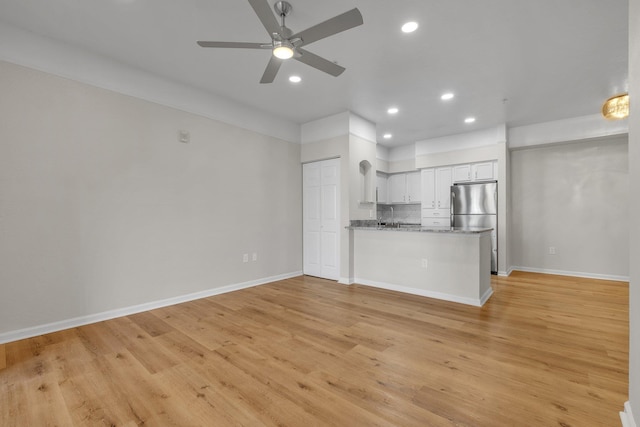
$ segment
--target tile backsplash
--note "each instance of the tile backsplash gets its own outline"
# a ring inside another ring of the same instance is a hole
[[[391,207],[393,207],[393,221],[395,222],[413,224],[421,224],[421,204],[396,204],[392,205],[384,204],[386,205],[377,204],[377,218],[382,220],[382,222],[389,222],[392,220]]]

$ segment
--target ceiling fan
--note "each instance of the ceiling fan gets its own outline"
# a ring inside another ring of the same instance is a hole
[[[281,19],[280,25],[271,10],[267,0],[248,0],[263,25],[271,37],[271,43],[228,42],[218,41],[200,41],[196,43],[202,47],[259,49],[271,49],[273,53],[259,83],[269,83],[273,82],[283,60],[291,58],[334,76],[341,75],[345,68],[306,50],[301,47],[322,39],[363,24],[362,16],[357,7],[351,10],[300,32],[294,33],[285,25],[285,18],[292,10],[291,4],[286,1],[277,1],[274,5],[275,12]]]

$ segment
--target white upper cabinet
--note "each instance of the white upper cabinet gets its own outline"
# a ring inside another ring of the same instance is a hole
[[[447,213],[450,207],[450,188],[452,184],[452,167],[442,167],[434,169],[426,169],[422,170],[422,202],[423,216],[433,216],[435,211],[438,211],[436,215],[441,216]]]
[[[388,193],[389,197],[387,203],[419,203],[421,199],[421,183],[420,172],[411,172],[409,173],[400,173],[390,175],[388,181]]]
[[[436,207],[439,209],[450,209],[450,199],[452,180],[452,168],[447,167],[436,169]]]
[[[453,166],[453,183],[467,182],[493,180],[497,178],[497,162],[493,161],[486,162],[471,164],[462,164]]]
[[[435,178],[435,169],[424,169],[421,171],[422,191],[422,209],[436,209],[436,201]]]
[[[481,163],[473,164],[472,171],[474,181],[475,180],[492,180],[496,178],[494,175],[494,162],[485,162]]]
[[[406,174],[407,190],[407,202],[413,203],[421,201],[421,177],[420,172],[412,172]]]
[[[388,179],[389,199],[389,203],[402,203],[406,202],[406,174],[391,174]]]
[[[471,173],[471,164],[465,164],[453,166],[453,182],[464,182],[471,181],[472,174]]]
[[[386,174],[381,173],[377,173],[376,178],[377,200],[378,203],[388,203],[388,180]]]

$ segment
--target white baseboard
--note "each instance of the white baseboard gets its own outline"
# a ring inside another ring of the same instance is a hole
[[[486,302],[493,293],[493,290],[490,288],[478,299],[462,297],[450,294],[414,288],[398,285],[374,281],[366,279],[356,278],[354,282],[363,285],[389,290],[411,294],[458,303],[480,307]]]
[[[498,276],[506,277],[510,276],[514,269],[515,268],[511,267],[505,272],[506,271],[498,271]]]
[[[221,287],[160,300],[141,304],[78,317],[22,329],[14,331],[5,332],[0,334],[0,344],[7,343],[76,327],[142,312],[195,300],[265,284],[280,280],[296,277],[302,275],[302,271],[298,271],[284,274]]]
[[[628,276],[611,275],[570,271],[548,269],[534,268],[530,267],[512,266],[509,271],[509,275],[513,270],[528,272],[559,275],[577,277],[597,279],[628,282],[630,280]]]
[[[350,285],[355,283],[353,279],[351,278],[340,278],[338,281],[339,284]]]
[[[620,412],[620,416],[622,424],[623,427],[638,427],[638,426],[634,419],[629,401],[627,401],[624,405],[624,412]]]
[[[480,301],[480,305],[478,306],[483,306],[493,294],[493,290],[490,286],[485,293],[481,296]]]

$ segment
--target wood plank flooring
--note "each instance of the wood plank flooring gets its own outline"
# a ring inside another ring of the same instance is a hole
[[[619,426],[618,412],[628,397],[628,283],[514,272],[509,278],[493,277],[494,295],[482,309],[362,286],[346,286],[311,277],[296,278],[7,344],[5,370],[0,371],[0,426],[13,426],[406,426]]]

